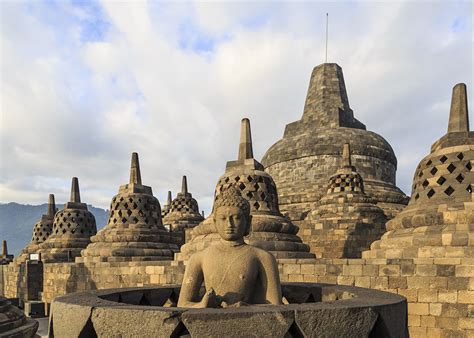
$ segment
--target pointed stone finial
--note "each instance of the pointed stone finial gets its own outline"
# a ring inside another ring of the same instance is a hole
[[[71,191],[70,198],[70,202],[81,203],[79,187],[78,179],[77,177],[73,177],[72,180]]]
[[[56,212],[55,199],[54,194],[50,194],[49,196],[48,207],[47,215],[51,217],[53,217],[54,216]]]
[[[351,159],[350,149],[350,145],[349,143],[345,143],[343,146],[342,159],[342,166],[345,167],[350,167],[352,166]]]
[[[172,196],[171,191],[168,191],[167,201],[167,205],[170,206],[172,202]]]
[[[202,210],[202,216],[204,219],[205,215],[204,210]]]
[[[138,154],[134,151],[132,154],[131,164],[130,177],[130,184],[142,185],[141,176]]]
[[[7,257],[8,253],[7,245],[7,241],[5,240],[3,240],[2,245],[2,257]]]
[[[467,101],[467,93],[466,84],[462,83],[458,83],[453,88],[451,104],[449,122],[448,129],[448,133],[455,132],[468,132],[469,130],[468,106]]]
[[[188,193],[187,180],[186,176],[184,175],[182,178],[182,184],[181,193],[184,194]]]
[[[240,138],[239,151],[238,160],[252,159],[253,157],[252,139],[251,136],[250,122],[248,118],[244,118],[241,122],[241,129]]]

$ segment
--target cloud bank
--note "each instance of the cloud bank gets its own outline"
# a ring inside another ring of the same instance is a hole
[[[67,201],[71,176],[79,176],[83,201],[106,208],[121,183],[127,183],[131,151],[139,152],[144,184],[151,186],[163,205],[167,190],[178,192],[182,175],[187,175],[189,188],[207,215],[210,211],[215,184],[224,170],[226,161],[237,158],[240,118],[249,116],[252,126],[255,156],[260,159],[267,149],[282,136],[285,125],[301,117],[311,69],[324,61],[326,11],[330,16],[328,62],[336,62],[343,68],[350,104],[357,118],[389,141],[398,157],[397,185],[409,195],[414,169],[434,141],[446,132],[452,86],[459,82],[467,82],[472,106],[473,65],[472,3],[468,1],[433,2],[351,2],[277,3],[272,2],[200,3],[83,1],[79,2],[1,2],[1,29],[0,202],[44,203],[49,193],[55,193],[57,202]]]

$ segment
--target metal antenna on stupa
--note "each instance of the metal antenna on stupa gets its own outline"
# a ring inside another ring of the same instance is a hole
[[[49,194],[48,207],[47,215],[51,217],[52,217],[55,215],[56,211],[55,199],[54,194]]]
[[[71,191],[70,198],[70,202],[79,203],[81,203],[79,187],[78,179],[77,177],[73,177],[72,180]]]
[[[142,184],[141,177],[139,162],[138,153],[134,152],[132,154],[131,164],[130,177],[130,184],[140,185]]]
[[[453,87],[451,104],[449,122],[448,129],[448,133],[457,132],[469,132],[469,121],[468,112],[467,93],[466,84],[462,83],[458,83]]]
[[[186,176],[184,175],[183,174],[182,181],[181,193],[184,194],[188,193],[187,180]]]
[[[240,138],[239,151],[238,160],[252,159],[253,157],[252,139],[251,136],[250,122],[248,118],[243,118],[241,122],[241,129]]]
[[[350,145],[349,143],[345,143],[343,146],[342,159],[342,167],[352,167],[350,149]]]
[[[328,18],[328,13],[326,13],[326,40],[325,57],[325,63],[327,63],[328,59],[328,23],[329,19]]]

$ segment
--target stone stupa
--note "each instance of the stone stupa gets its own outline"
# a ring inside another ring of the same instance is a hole
[[[32,238],[31,242],[24,248],[20,254],[15,260],[16,261],[24,262],[28,258],[30,253],[35,253],[39,252],[40,248],[40,244],[47,240],[51,234],[53,230],[53,225],[54,217],[57,211],[55,203],[55,199],[54,194],[50,194],[49,196],[47,213],[42,215],[41,219],[36,223],[33,229]]]
[[[130,179],[129,184],[120,186],[118,194],[112,198],[109,217],[107,225],[91,238],[91,242],[82,253],[82,257],[76,261],[91,262],[105,262],[167,260],[171,260],[178,249],[178,238],[164,228],[162,223],[160,202],[153,196],[151,187],[142,185],[138,154],[133,152],[131,162]]]
[[[199,213],[199,207],[197,202],[188,191],[187,180],[186,176],[183,176],[182,181],[182,187],[181,192],[177,194],[176,198],[172,200],[169,204],[168,210],[165,217],[163,218],[163,222],[165,225],[169,225],[171,232],[183,232],[187,229],[193,228],[203,221],[204,217]]]
[[[46,263],[53,262],[61,262],[74,261],[74,258],[80,256],[80,251],[90,243],[90,237],[97,233],[95,218],[93,214],[89,211],[85,203],[81,203],[78,178],[73,176],[72,180],[70,201],[65,204],[63,209],[57,212],[54,217],[52,233],[40,246],[41,260]]]
[[[299,228],[280,213],[279,209],[277,189],[271,176],[263,170],[263,166],[253,158],[252,140],[249,119],[242,119],[238,160],[227,162],[224,175],[220,177],[215,190],[216,199],[223,191],[232,186],[240,190],[242,196],[248,200],[250,204],[252,219],[252,229],[246,240],[250,244],[271,252],[278,258],[314,258],[313,254],[309,252],[309,248],[297,235]],[[181,249],[184,258],[206,247],[212,242],[220,239],[213,224],[213,211],[210,216],[199,225],[193,229],[191,241],[183,245]]]
[[[39,326],[39,323],[35,320],[31,318],[25,316],[24,312],[18,308],[12,305],[9,300],[1,296],[0,297],[0,337],[20,338],[31,338],[35,337]]]
[[[407,207],[393,219],[387,223],[387,232],[382,238],[371,245],[371,250],[363,253],[363,258],[451,258],[454,262],[455,258],[470,260],[474,259],[474,139],[474,132],[469,131],[469,125],[466,88],[466,84],[457,84],[453,89],[448,132],[431,146],[431,152],[419,164],[414,175],[411,198]]]
[[[172,195],[171,191],[168,191],[167,197],[167,201],[165,205],[163,207],[161,211],[162,220],[168,213],[172,202]]]
[[[366,194],[374,199],[390,219],[404,208],[408,200],[404,193],[395,185],[397,164],[397,160],[391,146],[383,137],[366,129],[365,125],[356,119],[349,103],[341,67],[334,63],[324,63],[314,68],[311,76],[302,118],[286,126],[283,138],[270,147],[261,161],[266,170],[273,178],[278,189],[281,210],[294,221],[303,220],[309,211],[313,210],[320,198],[326,194],[327,174],[334,172],[341,166],[343,144],[351,143],[353,165],[364,180]]]
[[[383,210],[376,205],[374,199],[365,194],[363,179],[351,162],[350,145],[344,143],[342,167],[337,170],[336,174],[330,177],[326,195],[321,198],[316,209],[309,214],[305,221],[308,225],[301,235],[304,242],[309,244],[312,252],[319,258],[360,258],[363,251],[368,249],[371,243],[380,238],[386,230],[385,225],[387,220]]]

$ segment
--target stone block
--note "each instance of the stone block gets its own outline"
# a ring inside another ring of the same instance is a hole
[[[430,314],[429,309],[429,304],[427,303],[408,303],[408,313],[412,315],[428,315]]]
[[[465,304],[474,304],[474,291],[465,291],[461,290],[459,291],[458,292],[458,303]]]
[[[418,300],[419,302],[428,303],[434,303],[438,301],[438,292],[437,290],[427,289],[419,289],[418,292]]]
[[[439,290],[438,293],[438,301],[444,303],[456,303],[458,298],[457,297],[457,291],[453,290]]]

